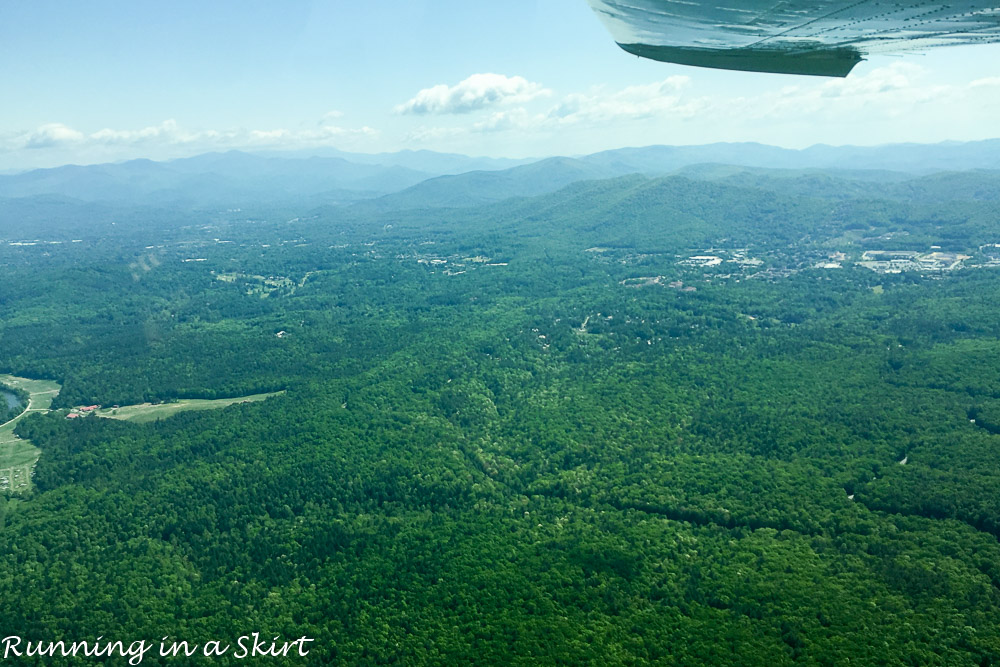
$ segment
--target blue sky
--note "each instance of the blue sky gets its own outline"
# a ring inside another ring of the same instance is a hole
[[[101,2],[18,2],[0,1],[0,170],[146,157],[164,159],[213,150],[333,147],[365,153],[423,148],[472,154],[518,157],[584,153],[628,145],[755,141],[797,148],[817,143],[868,144],[993,138],[1000,111],[1000,46],[941,49],[904,57],[872,57],[844,80],[715,71],[642,61],[619,50],[584,0],[508,0],[488,3],[451,0],[372,0],[368,2]]]

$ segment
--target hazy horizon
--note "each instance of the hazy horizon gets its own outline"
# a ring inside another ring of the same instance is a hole
[[[113,160],[76,161],[49,165],[44,167],[0,168],[0,175],[14,175],[42,169],[56,169],[64,167],[85,167],[141,161],[164,163],[190,159],[208,155],[244,154],[262,157],[275,157],[289,159],[307,159],[313,157],[340,157],[350,162],[351,155],[372,158],[405,154],[420,154],[449,155],[477,160],[510,161],[512,166],[556,158],[580,158],[600,153],[622,150],[638,150],[654,148],[693,148],[720,145],[752,145],[798,152],[821,148],[844,149],[857,148],[874,149],[898,146],[936,146],[972,144],[1000,140],[1000,136],[969,140],[946,139],[930,142],[903,141],[868,144],[850,143],[835,144],[820,142],[801,147],[790,147],[754,141],[725,141],[701,143],[682,143],[670,144],[654,143],[643,145],[622,145],[588,153],[559,154],[555,153],[518,156],[510,156],[442,151],[425,148],[403,148],[396,151],[353,151],[325,145],[297,149],[237,147],[214,150],[196,150],[183,154],[161,157],[139,155]]]
[[[290,7],[179,3],[167,14],[157,7],[135,6],[128,13],[111,4],[6,4],[0,7],[0,57],[13,64],[5,81],[5,98],[19,101],[0,110],[0,170],[21,170],[75,163],[100,163],[143,157],[162,160],[221,150],[285,150],[334,146],[351,152],[378,153],[410,149],[512,158],[585,154],[632,145],[687,145],[751,141],[794,149],[817,144],[848,145],[979,140],[996,136],[994,119],[1000,106],[999,45],[947,48],[900,57],[872,56],[845,79],[716,71],[641,60],[621,52],[584,0],[521,0],[503,5],[471,7],[451,1],[338,6],[309,3]]]

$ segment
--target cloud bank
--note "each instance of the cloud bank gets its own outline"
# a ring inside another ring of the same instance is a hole
[[[50,123],[43,125],[32,131],[23,134],[11,142],[16,147],[19,143],[21,148],[29,148],[34,149],[54,147],[67,144],[75,144],[81,142],[85,139],[85,135],[65,125],[58,123]]]
[[[359,128],[345,128],[325,122],[334,116],[327,114],[319,125],[302,129],[287,129],[281,128],[264,130],[243,128],[222,130],[209,129],[191,130],[183,128],[175,120],[168,120],[158,125],[133,130],[105,128],[91,133],[85,133],[60,123],[49,123],[32,130],[0,137],[0,152],[13,152],[38,149],[63,149],[84,150],[125,148],[148,149],[184,147],[195,149],[213,150],[250,147],[257,148],[281,147],[290,148],[328,145],[345,140],[377,136],[377,131],[367,126]]]
[[[488,140],[492,146],[572,144],[574,151],[561,150],[566,154],[619,146],[658,143],[709,143],[717,141],[757,141],[789,146],[804,146],[819,142],[868,144],[904,141],[937,141],[957,138],[955,128],[980,126],[992,110],[1000,109],[1000,77],[993,76],[971,80],[935,80],[927,69],[911,62],[895,62],[837,80],[785,78],[792,83],[775,87],[776,79],[758,78],[760,87],[743,86],[741,95],[700,86],[698,77],[673,76],[651,83],[624,87],[598,86],[586,91],[547,91],[545,99],[535,97],[499,108],[484,104],[461,117],[437,118],[438,122],[411,129],[404,140],[410,145],[461,151]],[[437,108],[445,109],[450,95],[435,95]],[[416,97],[404,106],[416,105]],[[431,108],[428,88],[427,107]]]
[[[331,110],[291,127],[217,129],[189,128],[171,120],[141,128],[82,129],[58,122],[0,134],[0,170],[144,157],[160,159],[226,149],[294,149],[328,146],[346,150],[393,151],[403,147],[506,156],[576,154],[629,145],[710,143],[721,141],[754,141],[798,148],[815,143],[871,144],[906,141],[972,140],[985,138],[981,127],[992,127],[1000,104],[1000,77],[991,74],[974,78],[941,77],[915,63],[898,61],[860,70],[845,79],[829,80],[791,77],[740,79],[731,91],[706,82],[695,73],[629,86],[598,85],[585,89],[552,90],[521,76],[476,73],[453,86],[441,85],[425,89],[400,105],[387,104],[371,120],[386,129],[382,133],[369,126],[347,127],[339,110]]]
[[[481,73],[472,75],[456,85],[451,87],[441,84],[421,90],[411,99],[395,108],[397,114],[431,115],[436,114],[463,114],[503,104],[523,103],[552,93],[539,84],[531,82],[520,76],[509,77],[499,74]]]

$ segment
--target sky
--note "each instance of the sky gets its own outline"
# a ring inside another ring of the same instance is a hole
[[[752,141],[799,149],[817,143],[867,145],[995,138],[1000,108],[1000,45],[947,48],[903,56],[873,56],[844,79],[718,71],[636,59],[618,48],[585,0],[401,0],[264,2],[253,0],[142,2],[0,1],[0,171],[145,158],[161,160],[220,150],[296,150],[328,147],[366,153],[421,149],[501,157],[577,155],[626,146]]]

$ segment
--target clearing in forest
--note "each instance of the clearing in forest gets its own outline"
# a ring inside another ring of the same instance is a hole
[[[30,441],[19,438],[13,433],[19,421],[31,412],[47,412],[62,386],[57,382],[45,380],[36,380],[8,375],[0,375],[0,383],[26,391],[29,395],[29,400],[25,410],[18,416],[0,426],[0,491],[27,491],[31,489],[31,471],[41,452]]]
[[[130,421],[137,423],[144,423],[166,418],[183,411],[218,409],[237,403],[260,401],[285,392],[272,392],[240,397],[209,400],[210,399],[182,399],[174,402],[155,404],[148,403],[112,408],[103,408],[94,413],[101,417]]]

